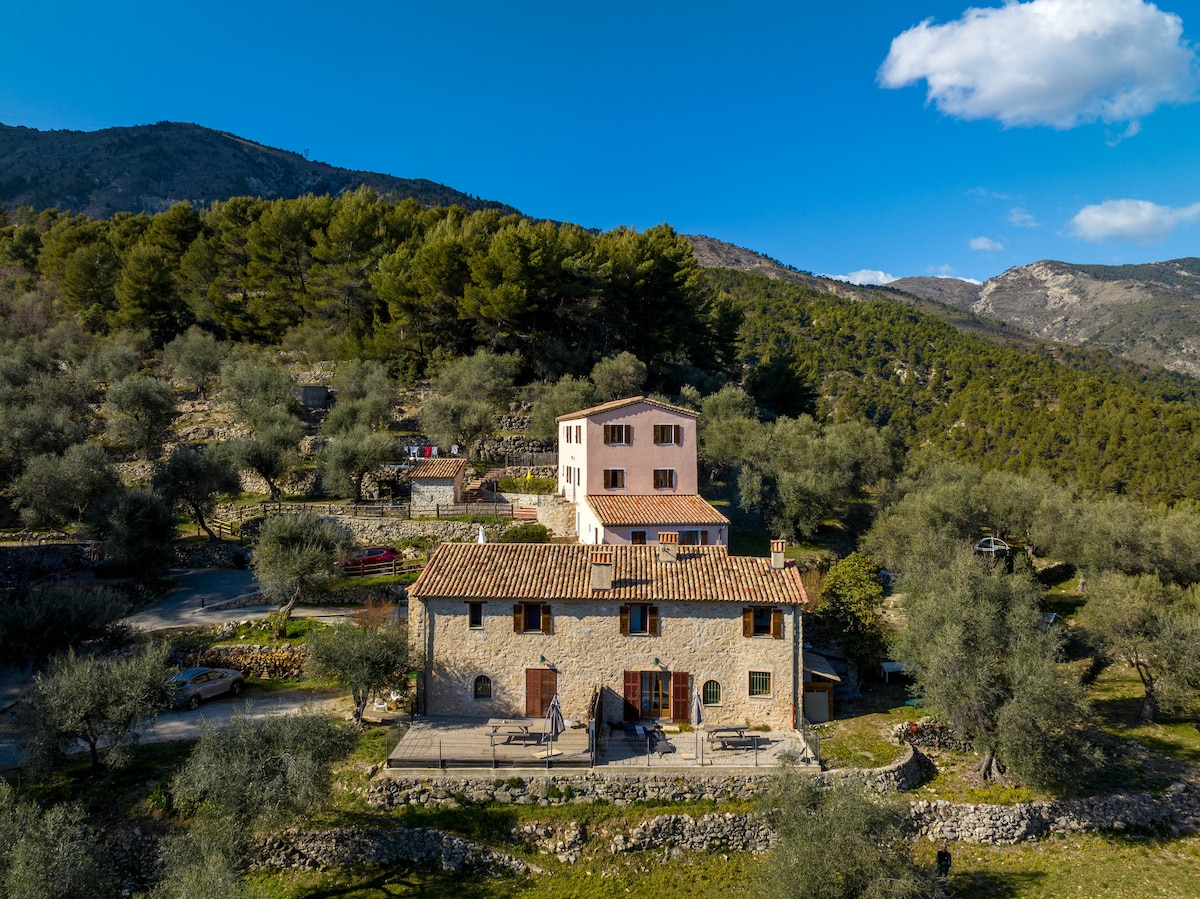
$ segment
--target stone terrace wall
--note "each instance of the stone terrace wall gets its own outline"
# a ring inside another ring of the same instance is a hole
[[[312,869],[350,865],[384,865],[410,862],[439,866],[441,870],[451,872],[472,868],[489,872],[542,873],[540,869],[516,858],[454,835],[430,828],[395,829],[369,828],[339,828],[323,831],[305,832],[294,829],[259,839],[252,849],[253,867]]]
[[[489,803],[549,806],[605,801],[619,808],[638,801],[750,801],[767,789],[774,772],[772,768],[757,772],[683,772],[648,774],[635,774],[595,769],[584,774],[579,772],[500,778],[494,770],[467,774],[399,775],[390,773],[375,780],[368,789],[367,802],[376,807],[391,808],[406,806],[458,808],[464,805]],[[875,791],[888,793],[913,789],[926,779],[931,769],[927,758],[910,748],[894,764],[878,769],[846,769],[812,774],[829,782],[856,781]]]
[[[913,827],[919,835],[932,841],[951,840],[978,843],[1010,844],[1049,834],[1061,835],[1083,832],[1136,829],[1166,830],[1174,834],[1200,832],[1200,795],[1193,786],[1178,781],[1163,796],[1119,793],[1080,799],[1035,802],[1015,805],[977,805],[952,803],[945,801],[919,801],[912,805]]]

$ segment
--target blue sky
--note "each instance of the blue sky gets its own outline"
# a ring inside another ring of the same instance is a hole
[[[979,280],[1039,259],[1115,264],[1200,255],[1200,105],[1197,100],[1200,11],[1191,0],[1034,0],[977,6],[941,0],[869,0],[850,4],[673,2],[455,2],[451,0],[322,3],[272,0],[186,4],[65,2],[12,4],[5,12],[6,52],[0,56],[0,123],[40,128],[86,130],[167,120],[195,122],[339,166],[430,179],[546,217],[602,228],[669,223],[680,232],[708,234],[821,274],[951,275]]]

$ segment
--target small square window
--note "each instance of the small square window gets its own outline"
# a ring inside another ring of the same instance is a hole
[[[542,630],[542,605],[539,603],[523,603],[523,632],[537,632]]]
[[[628,445],[631,429],[628,425],[622,424],[612,424],[608,425],[604,425],[604,443],[607,445]]]
[[[749,674],[749,693],[750,697],[771,696],[771,674],[768,672],[759,672],[751,671]]]
[[[655,489],[674,489],[676,485],[676,472],[672,469],[660,469],[653,472],[653,485]]]
[[[768,608],[757,607],[753,609],[753,627],[752,632],[754,636],[771,636],[772,630],[772,616],[773,608]]]
[[[483,627],[483,602],[469,602],[468,607],[469,627],[476,629]]]
[[[604,485],[605,489],[620,489],[625,487],[625,469],[604,469]]]
[[[682,445],[682,426],[671,424],[659,424],[654,426],[654,443],[657,445]]]
[[[647,545],[647,532],[644,530],[633,530],[631,533],[631,545]]]
[[[647,634],[649,631],[649,607],[644,604],[632,604],[629,608],[629,633],[634,634]]]

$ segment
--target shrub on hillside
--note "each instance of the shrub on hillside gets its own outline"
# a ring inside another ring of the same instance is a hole
[[[556,482],[554,478],[544,477],[504,477],[499,479],[498,488],[503,494],[508,492],[545,495],[550,495],[556,492]]]
[[[533,522],[528,522],[510,528],[501,534],[497,542],[502,543],[549,543],[548,529],[544,525]]]

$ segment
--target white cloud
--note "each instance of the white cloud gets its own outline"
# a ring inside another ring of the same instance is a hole
[[[1033,228],[1040,227],[1040,224],[1032,214],[1022,207],[1015,207],[1010,210],[1008,219],[1009,223],[1017,227],[1028,228]]]
[[[1182,19],[1142,0],[1033,0],[1025,3],[1008,1],[1001,8],[969,8],[960,19],[938,26],[930,18],[897,36],[877,76],[882,87],[900,88],[925,79],[928,88],[927,99],[946,114],[964,119],[997,119],[1006,126],[1047,125],[1062,129],[1088,122],[1132,123],[1125,136],[1136,133],[1135,121],[1162,104],[1188,102],[1195,98],[1198,81],[1195,52],[1182,38]]]
[[[980,236],[969,239],[969,245],[972,250],[987,252],[998,252],[1004,249],[1004,245],[985,236]]]
[[[859,270],[848,274],[840,275],[827,274],[822,276],[830,279],[848,282],[857,286],[884,285],[898,279],[894,276],[879,270]]]
[[[1164,241],[1177,226],[1194,223],[1200,216],[1200,202],[1182,207],[1167,207],[1143,200],[1121,199],[1084,207],[1070,220],[1069,229],[1072,236],[1091,242],[1101,242],[1111,239],[1127,240],[1141,244],[1150,244]]]

